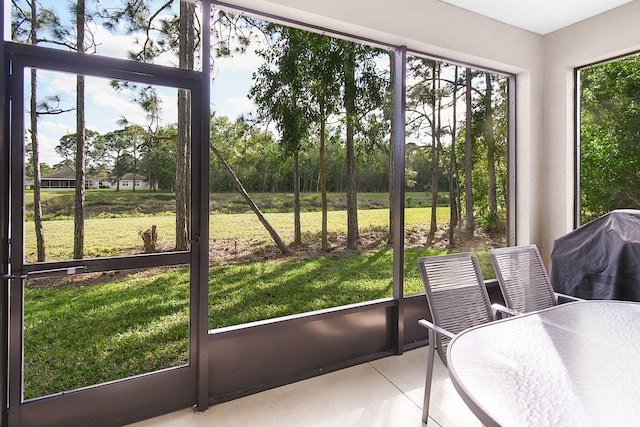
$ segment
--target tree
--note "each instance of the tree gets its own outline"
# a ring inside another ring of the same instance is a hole
[[[144,35],[137,49],[129,51],[129,57],[134,60],[151,63],[163,53],[171,52],[177,55],[178,65],[181,69],[193,70],[195,65],[195,52],[198,45],[194,3],[184,0],[180,1],[178,14],[171,11],[172,1],[161,3],[152,11],[150,3],[125,0],[118,6],[106,3],[100,7],[98,13],[102,20],[102,25],[109,29],[123,27],[129,32],[143,32]],[[191,163],[191,96],[188,90],[178,89],[178,121],[176,144],[175,192],[176,196],[176,250],[188,250],[191,224],[191,184],[190,179]],[[118,90],[127,88],[136,93],[135,99],[148,113],[157,107],[158,98],[147,98],[144,91],[149,87],[141,89],[138,85],[122,82],[115,82],[111,85]]]
[[[320,144],[319,153],[320,180],[322,212],[322,250],[328,250],[328,218],[325,152],[327,140],[327,123],[331,115],[335,113],[339,105],[340,93],[340,80],[336,77],[340,74],[342,67],[342,61],[340,47],[337,41],[333,38],[304,31],[304,35],[309,40],[310,48],[310,54],[307,65],[301,64],[302,69],[309,73],[312,97],[315,102],[315,112],[311,114],[316,117],[316,121],[319,122],[319,138]],[[349,144],[347,144],[347,153],[349,153]],[[355,225],[357,230],[357,212]],[[347,140],[349,137],[349,132],[347,132]],[[353,133],[350,137],[353,141]]]
[[[487,165],[488,187],[488,203],[489,207],[488,218],[488,224],[487,229],[490,231],[496,231],[499,227],[499,222],[497,200],[496,160],[496,145],[494,133],[494,111],[492,101],[492,81],[490,73],[485,72],[486,91],[484,101],[485,112],[484,131],[484,137],[487,148]]]
[[[408,90],[408,110],[410,114],[409,127],[418,138],[429,137],[430,143],[431,162],[430,167],[431,177],[429,185],[431,192],[431,205],[430,226],[428,239],[431,241],[434,237],[437,229],[436,216],[441,173],[440,168],[440,155],[442,150],[441,135],[443,131],[441,123],[442,98],[446,95],[441,89],[441,75],[442,63],[433,60],[413,57],[409,64],[409,70],[415,82]]]
[[[264,216],[258,206],[253,201],[244,188],[242,184],[228,164],[216,148],[212,141],[209,145],[216,156],[218,160],[231,176],[238,190],[245,199],[258,218],[283,254],[289,254],[290,250],[284,243],[274,228],[270,224]]]
[[[376,113],[383,114],[382,111],[390,83],[388,78],[378,71],[376,61],[382,54],[381,50],[348,41],[342,41],[342,46],[344,87],[343,88],[343,103],[345,111],[346,135],[345,139],[346,159],[347,241],[347,249],[356,250],[358,241],[357,182],[357,154],[356,139],[359,135],[364,143],[361,151],[375,150],[388,132],[388,121],[386,127],[380,123],[385,120]]]
[[[116,182],[116,191],[120,191],[120,177],[132,169],[136,173],[135,165],[136,163],[135,147],[140,137],[139,132],[141,128],[134,126],[131,126],[109,132],[100,138],[102,151],[109,162],[111,174],[111,180]]]
[[[150,176],[154,176],[157,184],[160,189],[174,191],[175,187],[176,167],[175,161],[176,155],[175,156],[177,131],[174,127],[170,126],[159,129],[153,142],[153,149],[148,152],[150,159],[149,163],[152,164]]]
[[[431,204],[430,227],[428,240],[432,241],[437,230],[437,211],[439,187],[439,177],[440,153],[441,149],[440,136],[441,132],[440,113],[442,104],[440,90],[440,77],[441,63],[436,61],[431,61],[431,94],[430,98],[431,110],[431,154],[432,163],[431,194]]]
[[[465,120],[465,231],[469,236],[473,236],[475,228],[475,224],[473,206],[474,201],[473,196],[473,182],[472,178],[473,164],[473,148],[472,97],[472,70],[466,67],[465,74],[465,105],[466,109]]]
[[[638,165],[640,157],[640,145],[638,141],[640,134],[640,62],[639,56],[631,56],[614,61],[587,68],[580,71],[581,94],[580,117],[580,185],[581,219],[584,223],[615,209],[628,208],[637,209],[640,205],[640,183]]]
[[[266,61],[253,76],[254,82],[250,90],[250,95],[258,106],[258,119],[264,122],[272,121],[276,123],[283,151],[293,156],[294,214],[294,244],[301,245],[300,206],[300,187],[299,154],[309,135],[311,123],[318,117],[310,99],[311,82],[312,78],[305,68],[311,59],[310,43],[305,31],[271,24],[265,27],[265,31],[272,39],[272,44],[269,49],[258,52]],[[322,236],[323,248],[326,249],[326,225],[325,212],[323,208],[323,229]],[[321,164],[324,158],[323,146],[324,142],[321,137]],[[323,206],[326,201],[326,193],[323,193]],[[323,192],[327,190],[322,182]],[[323,169],[321,165],[321,177]],[[321,133],[325,132],[323,127]]]
[[[37,262],[46,262],[46,252],[42,213],[41,194],[41,182],[39,153],[38,128],[37,97],[37,72],[35,68],[32,68],[31,73],[30,118],[31,141],[34,189],[34,218],[36,238],[37,256]],[[30,40],[31,44],[37,44],[37,8],[35,0],[31,1],[31,31]]]
[[[38,262],[46,262],[46,254],[42,212],[41,193],[41,165],[39,159],[40,153],[38,127],[38,117],[45,114],[60,114],[70,110],[59,109],[59,99],[54,96],[39,104],[38,99],[37,69],[32,68],[30,74],[30,100],[29,104],[30,130],[30,145],[29,149],[31,156],[30,163],[32,170],[34,197],[34,221],[36,237],[37,257]],[[49,40],[40,37],[39,30],[43,29],[46,33],[54,32],[59,25],[55,14],[51,9],[40,7],[39,9],[36,0],[26,1],[24,7],[18,2],[13,2],[14,10],[12,17],[12,40],[22,40],[33,45]],[[51,102],[52,100],[56,105],[52,107]]]
[[[189,91],[184,89],[178,89],[178,132],[176,156],[176,186],[175,190],[176,196],[176,250],[189,250],[189,240],[191,225],[191,182],[190,178],[191,164],[191,128],[190,124],[191,114],[191,95]],[[195,3],[180,0],[179,29],[179,68],[190,70],[194,69],[195,31],[194,23]]]
[[[346,138],[345,142],[346,150],[346,166],[347,182],[346,189],[347,211],[347,249],[357,249],[358,233],[357,198],[356,173],[354,131],[356,116],[356,99],[357,93],[355,77],[356,60],[355,45],[350,42],[345,42],[344,69],[344,100],[346,128]]]
[[[136,192],[136,177],[138,173],[138,166],[145,151],[150,148],[151,144],[150,139],[150,134],[142,127],[138,125],[127,125],[125,131],[130,135],[131,147],[131,155],[133,162],[133,166],[132,170],[133,174],[133,186],[132,191]],[[151,189],[151,180],[148,176],[148,181]]]
[[[153,165],[154,156],[153,155],[154,147],[161,137],[158,133],[161,119],[160,115],[162,102],[155,87],[151,85],[144,85],[140,87],[138,85],[112,80],[111,87],[120,92],[125,88],[133,89],[136,93],[135,100],[146,113],[146,122],[145,126],[138,124],[131,123],[126,117],[122,117],[118,122],[127,132],[131,150],[130,153],[133,160],[132,173],[133,171],[133,186],[132,190],[136,192],[136,180],[138,172],[138,165],[142,163],[146,164],[147,180],[149,184],[149,191],[154,191],[154,184],[156,181],[156,171]],[[168,138],[172,140],[176,139],[172,137]]]
[[[304,41],[302,31],[269,23],[264,29],[272,40],[271,46],[266,50],[262,50],[257,53],[264,58],[264,62],[252,78],[254,82],[249,93],[258,106],[258,120],[264,122],[274,121],[278,130],[283,151],[293,157],[294,217],[294,245],[301,245],[300,207],[300,184],[299,153],[308,137],[310,124],[313,119],[309,117],[308,97],[304,93],[305,89],[304,76],[298,62],[308,55],[308,47]]]
[[[75,182],[74,215],[74,259],[82,259],[84,256],[84,216],[86,164],[85,159],[85,83],[84,75],[77,75],[76,92],[76,146],[75,169],[76,177]],[[78,0],[76,8],[76,51],[79,53],[85,53],[85,0]]]
[[[102,161],[102,147],[101,136],[98,132],[88,129],[85,132],[84,156],[87,165],[95,168],[99,168]],[[66,161],[75,162],[77,147],[77,133],[71,133],[61,137],[58,144],[54,149],[55,152]]]
[[[74,163],[76,175],[75,184],[74,211],[74,258],[79,259],[84,257],[84,209],[85,163],[85,122],[84,99],[84,76],[78,75],[76,79],[76,157]],[[72,14],[73,28],[63,25],[54,11],[47,11],[46,18],[50,35],[38,40],[45,42],[62,46],[80,53],[88,52],[96,48],[93,39],[93,34],[85,28],[87,22],[92,20],[92,16],[86,13],[85,0],[78,0],[76,4],[72,6]],[[21,10],[17,2],[13,2],[17,10]]]
[[[130,0],[123,0],[119,6],[114,7],[110,4],[103,6],[99,13],[103,20],[103,25],[110,29],[122,26],[131,32],[143,31],[144,35],[138,48],[129,52],[129,58],[144,62],[152,62],[164,53],[171,53],[177,56],[180,69],[195,69],[195,55],[199,46],[199,32],[203,30],[197,26],[195,15],[196,9],[193,1],[181,0],[178,15],[171,11],[172,1],[161,3],[156,10],[149,9],[150,3]],[[176,197],[176,240],[177,250],[188,250],[191,224],[191,184],[190,180],[191,142],[190,120],[191,116],[191,99],[189,90],[178,89],[178,133],[177,137],[175,189]],[[222,11],[216,11],[211,23],[212,39],[212,51],[204,53],[208,57],[211,52],[215,56],[227,56],[236,51],[243,51],[251,38],[243,32],[244,23],[252,22],[247,18]]]
[[[452,107],[451,137],[450,160],[448,170],[449,192],[450,211],[449,234],[449,248],[455,247],[455,229],[458,225],[458,217],[457,166],[456,148],[457,126],[457,100],[458,78],[458,66],[454,66],[453,91],[452,96],[453,100]]]

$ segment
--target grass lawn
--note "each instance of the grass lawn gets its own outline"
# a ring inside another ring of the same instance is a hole
[[[93,218],[85,220],[85,256],[89,258],[121,255],[139,253],[143,250],[143,243],[139,234],[153,225],[157,226],[159,247],[169,251],[175,247],[175,215],[147,215],[142,216],[107,218]],[[212,245],[216,245],[216,241],[235,241],[272,244],[271,238],[257,218],[253,213],[237,214],[211,213],[210,218],[210,234]],[[71,259],[73,252],[73,219],[44,222],[45,245],[48,261]],[[293,213],[267,213],[266,217],[285,242],[291,242],[293,238]],[[388,227],[388,209],[383,209],[358,210],[360,230],[372,227]],[[302,212],[301,217],[302,232],[306,239],[316,239],[321,230],[321,212]],[[429,225],[430,208],[406,208],[405,213],[405,225],[410,226]],[[25,258],[27,262],[34,262],[36,258],[34,223],[28,220],[25,224]],[[347,228],[345,211],[329,211],[328,216],[328,229],[330,233],[346,233]],[[448,207],[438,207],[437,212],[437,223],[447,223],[449,212]]]
[[[64,286],[53,288],[26,288],[25,293],[25,398],[32,398],[113,380],[186,363],[188,356],[188,311],[189,271],[185,268],[161,272],[120,272],[102,273],[108,276],[106,283]],[[213,266],[210,270],[209,325],[211,329],[392,296],[392,249],[384,248],[372,252],[342,255],[329,254],[310,260],[269,261],[246,264]],[[422,284],[415,261],[417,257],[442,253],[433,249],[412,249],[405,252],[405,294],[422,293]],[[480,261],[486,266],[489,262],[488,254],[479,252]]]
[[[184,364],[188,359],[189,301],[189,272],[186,267],[132,272],[123,271],[74,275],[53,283],[50,279],[31,279],[25,290],[24,339],[24,372],[25,398],[29,399]],[[383,246],[357,253],[336,251],[303,258],[299,256],[242,263],[224,262],[210,265],[209,325],[212,329],[392,296],[392,249]],[[159,243],[166,251],[174,247],[175,216],[168,214],[103,215],[87,218],[85,230],[85,255],[95,257],[139,253],[143,247],[138,233],[154,225],[158,227]],[[256,252],[274,244],[253,213],[226,214],[214,210],[210,216],[212,248],[236,241]],[[71,258],[73,243],[73,222],[70,218],[44,222],[48,260]],[[430,248],[408,248],[405,253],[405,294],[421,293],[423,289],[416,262],[416,257],[446,252]],[[359,209],[359,227],[363,231],[388,228],[388,209]],[[293,240],[293,213],[272,212],[265,215],[287,243]],[[321,212],[309,211],[302,214],[303,237],[306,242],[319,242]],[[429,223],[430,207],[412,207],[405,210],[406,226],[426,229]],[[328,218],[330,234],[346,234],[346,212],[332,209]],[[26,221],[26,255],[27,261],[34,261],[35,245],[32,221]],[[494,277],[487,252],[477,252],[486,279]],[[445,207],[437,209],[437,223],[446,223],[450,210]],[[134,195],[122,193],[122,206],[126,206]]]
[[[86,218],[99,217],[134,216],[141,214],[175,213],[175,193],[160,191],[155,192],[122,190],[118,192],[112,189],[101,189],[97,190],[86,190],[85,195]],[[73,219],[74,190],[42,190],[41,195],[44,220]],[[293,193],[252,193],[251,197],[263,212],[291,212],[293,208]],[[210,210],[222,213],[249,213],[250,209],[242,196],[236,192],[231,193],[210,193]],[[358,206],[365,209],[388,208],[388,193],[358,193]],[[306,212],[321,211],[321,193],[301,193],[301,210]],[[407,192],[406,197],[407,207],[425,207],[430,205],[430,196],[419,192]],[[327,193],[328,210],[344,210],[346,205],[344,193]],[[25,193],[25,202],[27,217],[31,220],[33,216],[33,191],[28,189]]]
[[[27,399],[188,363],[188,310],[189,274],[183,269],[155,274],[142,274],[110,273],[109,282],[92,286],[75,286],[25,290],[24,333],[24,392]]]

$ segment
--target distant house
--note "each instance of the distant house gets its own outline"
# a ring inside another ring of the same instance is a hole
[[[41,178],[41,189],[75,189],[76,174],[75,170],[65,165],[63,168],[50,174],[44,175]],[[95,177],[89,175],[85,175],[85,189],[97,189],[99,185],[99,180]]]
[[[149,183],[146,177],[142,175],[129,172],[130,173],[126,173],[119,178],[119,188],[125,190],[134,190],[134,180],[135,182],[135,189],[149,190]],[[110,177],[110,178],[101,182],[100,185],[103,188],[111,188],[116,189],[118,185],[118,178],[114,177]],[[157,185],[154,185],[152,189],[157,189]]]

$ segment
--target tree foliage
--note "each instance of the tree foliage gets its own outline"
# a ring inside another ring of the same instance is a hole
[[[602,215],[614,209],[640,207],[640,180],[638,175],[640,170],[640,59],[637,55],[619,60],[595,66],[582,70],[580,76],[581,87],[580,172],[581,220],[585,222]]]
[[[349,247],[357,248],[357,191],[390,191],[390,141],[391,81],[388,52],[367,45],[281,25],[271,24],[211,8],[212,53],[200,52],[201,21],[193,2],[175,0],[142,2],[131,0],[104,2],[87,0],[86,30],[99,25],[113,32],[136,34],[136,45],[129,47],[129,57],[134,60],[200,70],[206,63],[214,68],[216,57],[231,56],[246,49],[257,38],[266,41],[258,55],[264,61],[254,75],[254,84],[249,96],[258,104],[258,122],[212,115],[211,140],[218,155],[211,159],[210,187],[212,191],[234,191],[239,180],[247,192],[346,192],[348,201]],[[465,72],[435,59],[410,58],[407,70],[407,130],[406,149],[407,190],[430,192],[433,205],[445,203],[448,197],[457,214],[450,219],[453,229],[466,212],[468,231],[478,224],[497,231],[506,214],[507,176],[507,79],[468,68]],[[152,86],[114,80],[111,87],[127,94],[148,113],[146,123],[130,123],[124,116],[120,128],[98,135],[87,130],[83,139],[87,173],[117,178],[127,172],[140,172],[161,187],[188,196],[190,183],[180,180],[189,173],[189,151],[190,101],[185,90],[180,92],[177,123],[161,125],[161,100]],[[42,22],[39,40],[78,50],[76,31],[68,23],[54,29],[60,18],[43,10],[39,17]],[[77,156],[72,143],[78,132],[63,137],[57,150],[67,164]],[[16,8],[14,12],[14,38],[29,36],[20,22],[28,17],[28,10]],[[601,145],[611,146],[609,135],[586,120],[585,127]],[[188,200],[175,208],[181,218],[190,219]],[[97,48],[91,30],[83,37],[88,52]],[[455,105],[457,112],[452,118],[449,112]],[[585,156],[595,157],[595,153],[585,151]],[[431,223],[431,234],[439,224]],[[233,172],[233,178],[226,170],[227,165]]]

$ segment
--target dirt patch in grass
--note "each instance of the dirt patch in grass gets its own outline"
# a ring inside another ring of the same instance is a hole
[[[370,228],[359,232],[358,251],[346,249],[346,233],[330,233],[328,237],[329,248],[326,252],[322,249],[320,236],[308,234],[303,236],[303,243],[297,247],[290,244],[291,254],[285,256],[272,241],[261,239],[235,240],[212,240],[209,253],[210,266],[251,263],[277,260],[282,261],[313,259],[329,253],[338,256],[373,251],[391,247],[387,228]],[[32,279],[28,282],[27,288],[33,289],[89,286],[104,283],[120,281],[131,275],[150,275],[180,267],[160,267],[138,270],[114,271],[82,274],[59,277]],[[405,231],[405,249],[434,249],[444,251],[449,249],[449,229],[444,228],[436,232],[433,240],[429,241],[428,231],[420,227],[408,227]],[[470,251],[484,251],[492,247],[505,246],[504,238],[497,238],[486,233],[482,230],[476,230],[473,236],[469,236],[462,230],[456,230],[455,237],[456,241],[455,250],[459,252]],[[159,247],[160,252],[174,249],[169,247]],[[135,255],[129,252],[121,255]]]
[[[329,247],[328,251],[322,251],[320,236],[303,236],[302,245],[298,246],[289,245],[293,253],[288,256],[283,255],[279,249],[270,241],[260,240],[238,241],[213,241],[210,247],[209,257],[211,265],[249,263],[270,260],[287,260],[292,258],[305,259],[314,258],[328,253],[341,254],[355,253],[346,249],[346,233],[330,233],[328,237]],[[436,232],[433,240],[429,241],[428,231],[418,227],[410,227],[405,230],[405,249],[431,248],[443,251],[449,249],[449,231],[448,227]],[[455,248],[458,252],[485,250],[489,248],[504,246],[504,238],[489,235],[482,230],[477,230],[472,237],[460,230],[455,232]],[[386,247],[390,247],[388,230],[384,228],[371,228],[359,232],[358,247],[358,252],[364,252],[376,250]]]

